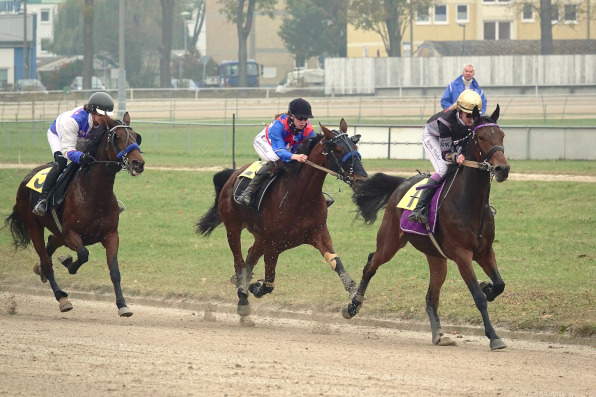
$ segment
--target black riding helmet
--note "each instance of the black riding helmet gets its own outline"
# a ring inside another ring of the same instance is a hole
[[[95,111],[100,114],[105,115],[109,115],[109,116],[113,115],[114,103],[112,97],[108,94],[104,92],[97,92],[92,94],[88,101],[88,108]]]
[[[289,105],[289,113],[296,116],[309,119],[314,117],[311,110],[311,105],[305,100],[301,98],[298,98],[291,101]]]

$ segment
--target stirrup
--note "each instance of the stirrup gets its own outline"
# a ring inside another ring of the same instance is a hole
[[[125,211],[126,207],[122,201],[118,200],[117,201],[118,203],[119,213],[121,213]]]
[[[43,216],[46,214],[47,210],[47,200],[45,199],[40,199],[32,211],[32,213],[38,216]]]
[[[414,212],[414,211],[408,216],[408,220],[419,223],[423,224],[427,224],[429,221],[428,217],[423,209],[418,212]]]
[[[246,193],[239,197],[239,201],[246,206],[250,206],[250,205],[252,201],[252,194],[246,194]]]

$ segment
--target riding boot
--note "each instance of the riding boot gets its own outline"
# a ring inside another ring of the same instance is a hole
[[[417,204],[415,208],[412,212],[408,217],[408,220],[424,224],[427,224],[429,220],[428,207],[431,201],[436,189],[435,187],[430,187],[422,190]],[[437,181],[429,177],[427,185],[436,185]]]
[[[265,177],[269,175],[268,169],[268,165],[264,164],[255,174],[247,187],[239,198],[239,202],[247,206],[250,206],[253,196],[254,192],[256,189],[264,179]]]
[[[50,191],[53,187],[61,172],[60,167],[55,161],[47,175],[44,183],[42,189],[41,195],[32,212],[36,215],[41,216],[45,215],[48,205],[47,201],[47,197]]]

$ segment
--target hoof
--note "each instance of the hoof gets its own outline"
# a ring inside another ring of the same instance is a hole
[[[344,319],[351,319],[353,317],[349,312],[348,306],[344,306],[342,309],[342,315]]]
[[[71,302],[65,297],[59,299],[59,308],[61,312],[67,312],[73,309],[73,304],[72,306]]]
[[[240,303],[237,307],[237,314],[243,317],[246,316],[250,315],[251,313],[250,305],[248,304],[244,305],[240,305]]]
[[[500,339],[495,339],[490,341],[490,346],[491,350],[497,350],[502,349],[507,347],[507,345]]]
[[[131,317],[133,314],[132,310],[126,306],[124,306],[118,310],[118,315],[121,317]]]
[[[455,346],[457,345],[456,342],[448,337],[444,336],[441,336],[437,342],[435,342],[435,345],[438,346]]]
[[[33,272],[38,275],[39,275],[42,282],[45,283],[47,282],[47,278],[45,276],[41,271],[41,267],[39,262],[38,262],[34,265],[33,270]]]

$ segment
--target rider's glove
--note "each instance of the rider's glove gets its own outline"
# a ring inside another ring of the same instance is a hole
[[[82,165],[88,164],[94,162],[95,160],[91,155],[87,154],[82,154],[79,159],[79,163]]]

